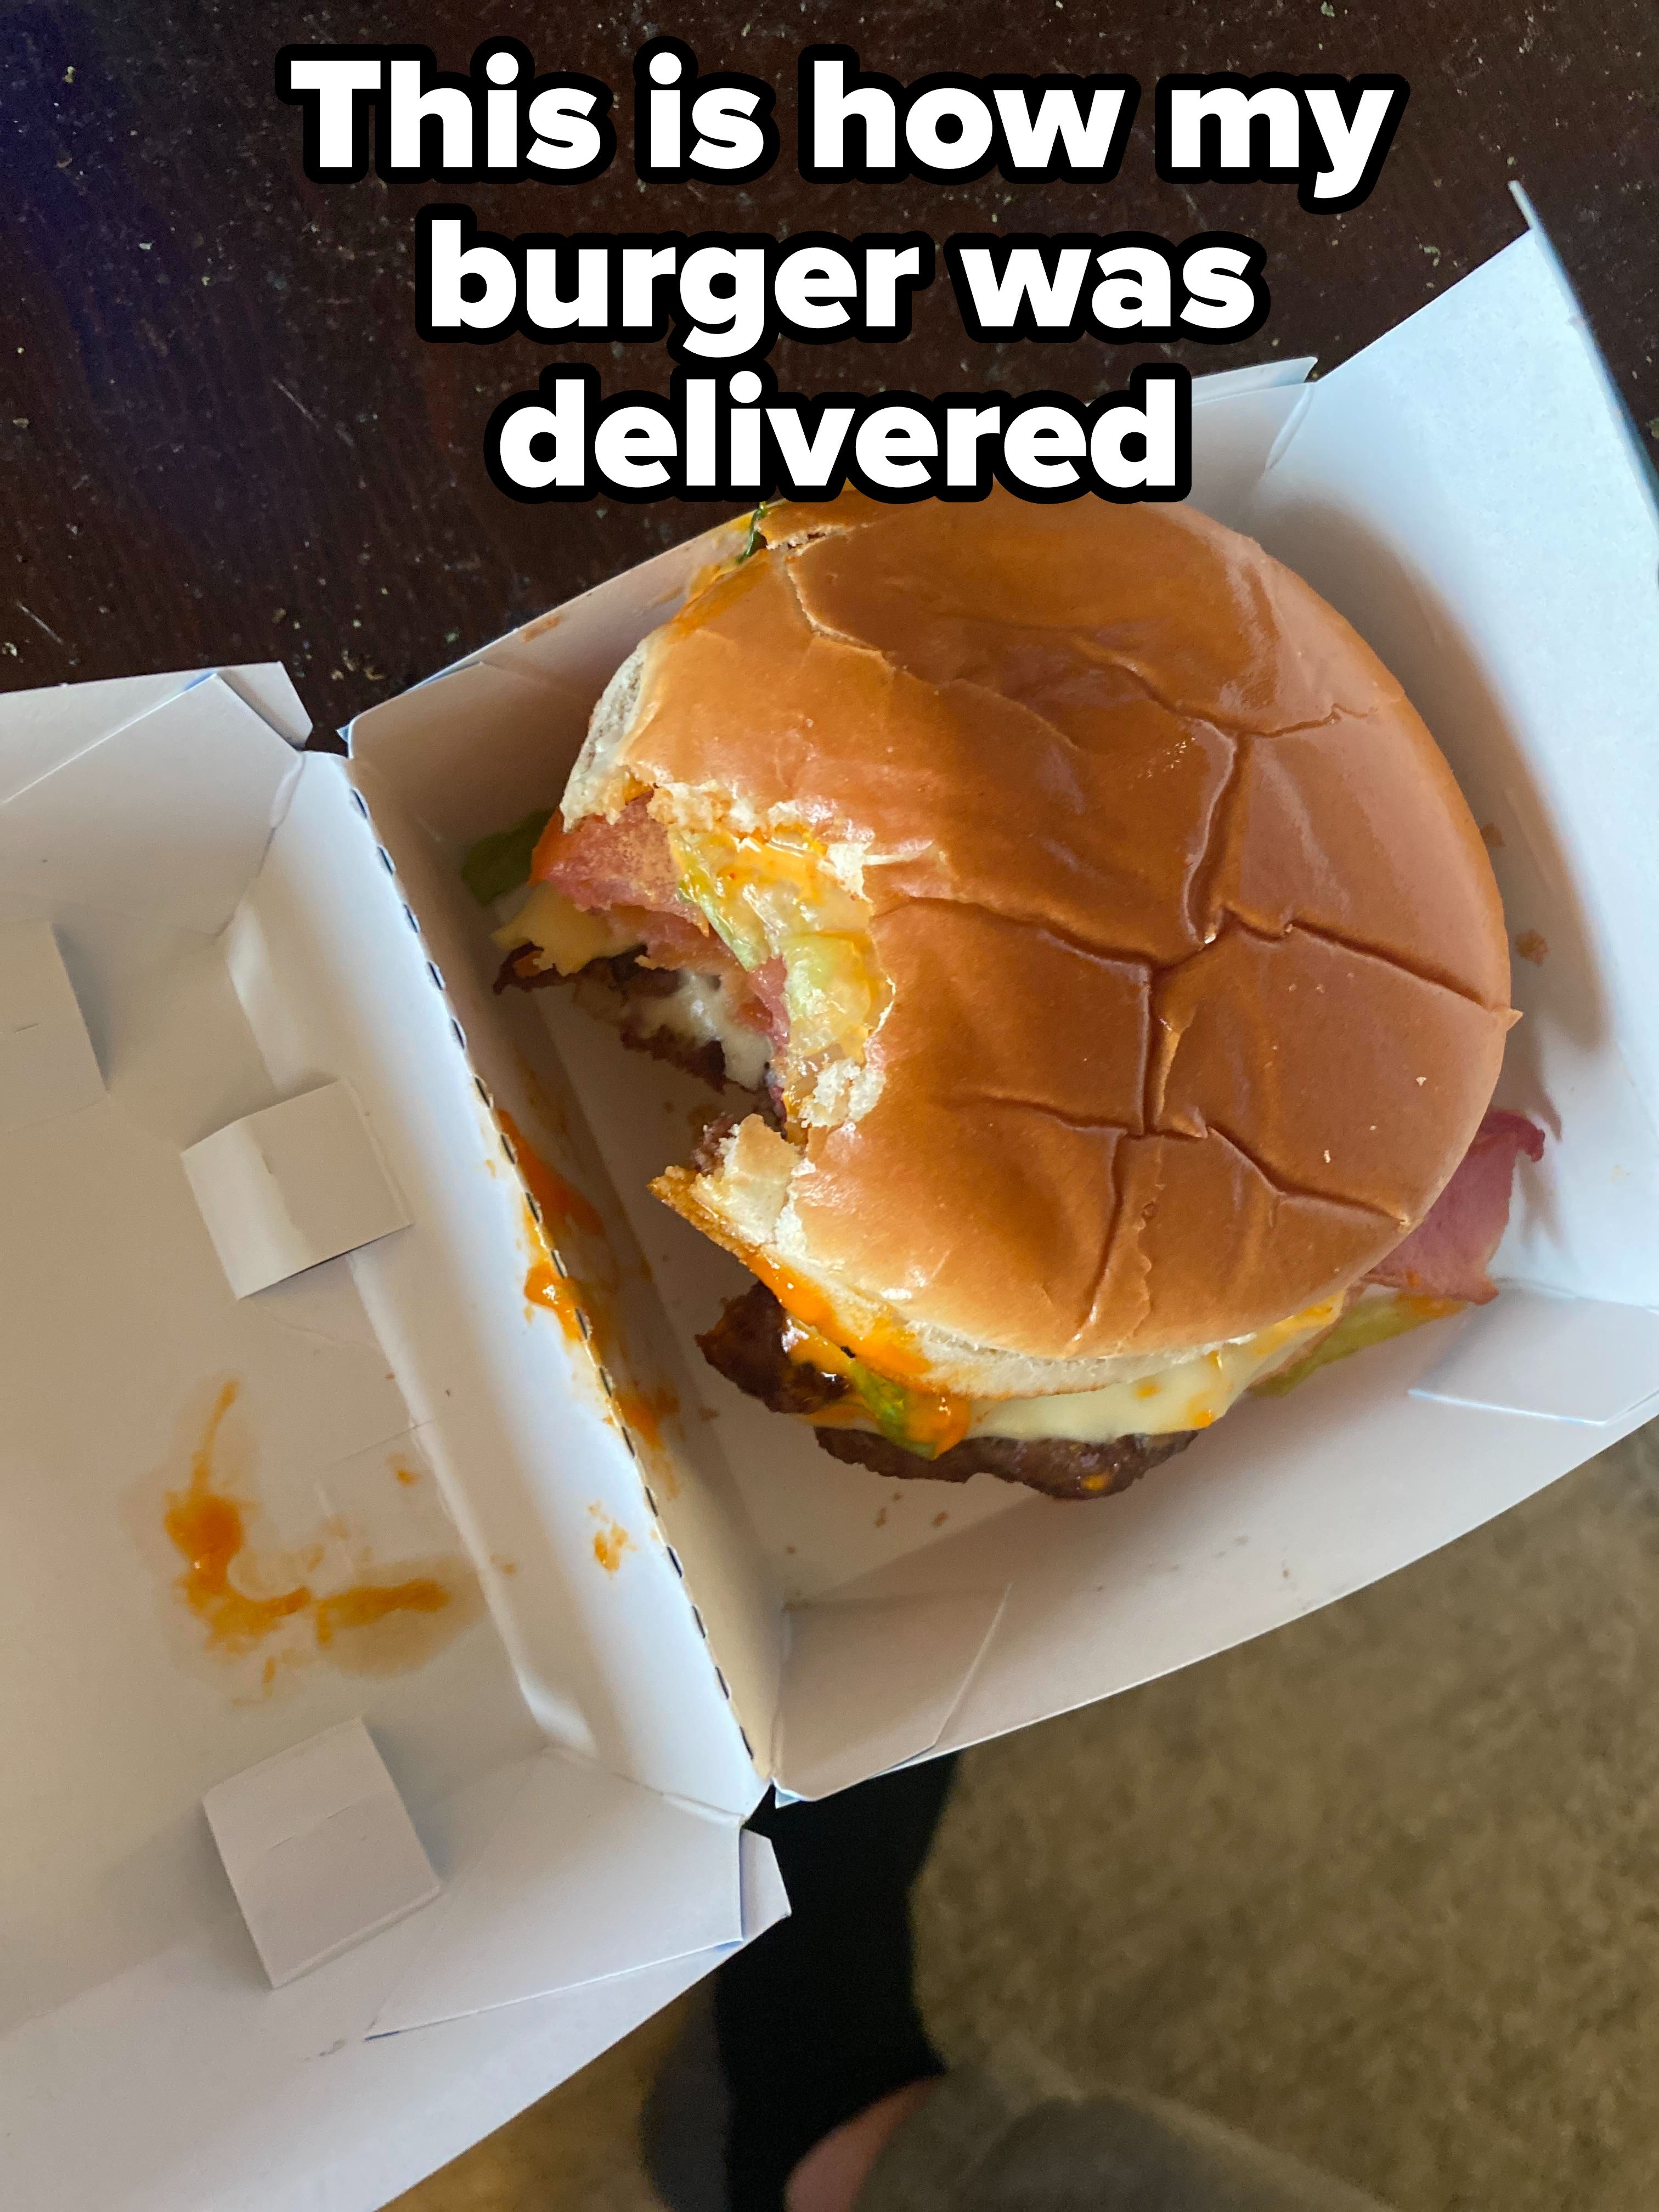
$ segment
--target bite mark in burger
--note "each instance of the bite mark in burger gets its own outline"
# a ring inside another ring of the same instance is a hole
[[[638,1043],[756,1094],[753,1108],[652,1188],[759,1281],[701,1340],[713,1364],[846,1460],[944,1480],[985,1470],[1066,1497],[1107,1495],[1182,1447],[1242,1395],[1485,1295],[1517,1154],[1543,1141],[1520,1115],[1486,1115],[1512,1014],[1504,919],[1485,845],[1446,763],[1394,678],[1340,617],[1256,544],[1186,507],[1029,506],[999,492],[978,506],[781,505],[722,532],[683,607],[617,672],[532,863],[529,894],[499,934],[504,988],[571,978]]]

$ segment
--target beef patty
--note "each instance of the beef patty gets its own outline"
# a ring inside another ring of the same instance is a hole
[[[1058,1438],[969,1437],[928,1461],[873,1431],[838,1426],[814,1426],[819,1447],[841,1461],[866,1466],[884,1477],[960,1482],[981,1471],[1063,1499],[1085,1500],[1118,1492],[1188,1446],[1198,1431],[1127,1436],[1097,1443]],[[726,1379],[777,1413],[809,1417],[849,1396],[848,1381],[790,1358],[783,1345],[784,1309],[766,1285],[757,1283],[740,1297],[727,1302],[719,1321],[696,1340],[705,1357]]]
[[[822,1449],[838,1459],[866,1466],[884,1476],[961,1482],[979,1473],[988,1473],[1059,1499],[1087,1500],[1119,1492],[1187,1447],[1199,1431],[1190,1430],[1157,1435],[1136,1434],[1099,1442],[1051,1438],[1016,1438],[991,1436],[971,1437],[927,1462],[876,1433],[856,1430],[817,1428],[814,1432]]]

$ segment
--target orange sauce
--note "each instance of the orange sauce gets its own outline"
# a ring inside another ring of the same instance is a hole
[[[531,884],[538,884],[545,879],[556,857],[565,830],[562,810],[555,808],[532,850],[528,879]]]
[[[327,1650],[339,1630],[369,1627],[396,1612],[437,1613],[450,1604],[453,1592],[431,1576],[394,1583],[362,1583],[319,1596],[305,1583],[270,1597],[252,1596],[236,1586],[232,1572],[248,1546],[243,1505],[218,1486],[215,1462],[224,1423],[240,1395],[240,1384],[234,1378],[223,1383],[190,1462],[188,1487],[168,1494],[162,1526],[186,1564],[174,1584],[186,1605],[206,1628],[208,1648],[245,1655],[289,1621],[302,1627],[307,1614],[318,1650]],[[276,1681],[279,1661],[275,1654],[265,1657],[259,1679],[268,1692]],[[400,1482],[418,1480],[412,1471],[393,1462],[393,1470]],[[303,1555],[313,1565],[323,1556],[319,1545]]]
[[[392,1471],[398,1483],[405,1486],[413,1486],[420,1480],[419,1470],[394,1462]]]
[[[750,558],[728,563],[712,563],[697,572],[690,582],[688,599],[669,625],[671,636],[681,639],[720,615],[756,586],[767,572],[769,564],[763,558]],[[764,550],[763,539],[757,544],[757,553]]]
[[[265,1600],[247,1596],[231,1583],[230,1569],[246,1541],[243,1514],[236,1501],[214,1488],[214,1455],[222,1424],[240,1394],[240,1384],[234,1379],[223,1384],[197,1449],[191,1455],[189,1488],[170,1494],[163,1526],[187,1565],[175,1584],[189,1607],[207,1627],[209,1644],[239,1652],[252,1648],[282,1621],[306,1609],[313,1601],[310,1589],[304,1585]]]
[[[396,1585],[360,1584],[317,1601],[315,1631],[318,1645],[327,1648],[337,1630],[368,1627],[397,1612],[436,1613],[450,1601],[450,1591],[432,1577],[417,1577]]]
[[[594,1558],[606,1573],[614,1575],[619,1570],[624,1554],[632,1548],[631,1540],[627,1532],[620,1524],[610,1520],[595,1507],[594,1511],[602,1522],[592,1539]]]
[[[498,1107],[497,1118],[514,1150],[521,1177],[542,1211],[543,1219],[550,1231],[571,1226],[591,1234],[602,1234],[603,1224],[599,1213],[591,1202],[558,1174],[532,1148],[511,1114]]]
[[[635,1388],[618,1388],[614,1401],[617,1412],[633,1431],[650,1449],[659,1449],[663,1444],[662,1421],[679,1413],[678,1401],[672,1389],[664,1387],[648,1394]]]
[[[556,1232],[573,1231],[604,1239],[604,1223],[597,1209],[540,1158],[510,1114],[497,1108],[498,1120],[515,1153],[524,1182],[541,1208],[541,1222],[526,1207],[526,1230],[532,1255],[523,1284],[527,1304],[553,1312],[572,1344],[586,1342],[614,1378],[606,1414],[623,1421],[647,1449],[658,1453],[664,1446],[662,1422],[680,1412],[676,1395],[665,1387],[648,1393],[618,1379],[624,1362],[603,1293],[594,1284],[561,1274],[551,1258]],[[677,1486],[671,1465],[665,1461],[657,1469],[656,1480],[672,1494]]]
[[[585,1340],[581,1326],[582,1302],[573,1281],[559,1274],[549,1257],[533,1259],[525,1277],[524,1293],[527,1304],[553,1311],[573,1343]]]
[[[527,1304],[553,1312],[570,1341],[581,1343],[592,1330],[593,1317],[582,1286],[552,1264],[553,1244],[561,1231],[603,1236],[603,1223],[596,1208],[539,1156],[510,1113],[497,1108],[497,1119],[513,1149],[522,1181],[540,1209],[540,1222],[527,1205],[525,1226],[532,1256],[525,1278],[524,1293]]]
[[[860,1338],[847,1332],[823,1294],[760,1253],[746,1251],[742,1255],[746,1265],[765,1282],[793,1319],[842,1346],[889,1380],[908,1384],[927,1380],[928,1363],[917,1346],[913,1334],[897,1321],[881,1318],[868,1334]]]
[[[935,1455],[959,1443],[967,1433],[972,1419],[972,1401],[948,1394],[919,1390],[908,1382],[902,1385],[905,1391],[906,1436],[919,1444],[932,1446]],[[847,1348],[820,1328],[801,1323],[791,1311],[791,1324],[784,1333],[785,1350],[791,1359],[812,1365],[829,1374],[848,1374],[852,1358],[881,1372],[860,1349]],[[823,1425],[845,1425],[852,1407],[830,1406],[813,1417]],[[896,1381],[890,1373],[884,1379]]]

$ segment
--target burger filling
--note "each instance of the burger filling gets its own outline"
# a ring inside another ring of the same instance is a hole
[[[555,815],[534,850],[530,891],[495,937],[507,957],[502,981],[523,985],[581,974],[629,956],[635,976],[617,978],[629,1006],[623,1029],[635,1042],[669,1028],[696,1048],[719,1047],[724,1078],[749,1089],[766,1088],[787,1133],[797,1138],[811,1127],[834,1127],[861,1109],[866,1044],[886,1004],[886,987],[872,952],[855,858],[827,847],[799,824],[744,831],[716,821],[692,827],[659,823],[643,795],[632,800],[614,823],[587,817],[568,830]],[[666,993],[639,986],[637,975],[668,973],[677,979]],[[654,1000],[648,1014],[636,1011],[641,998]]]
[[[495,936],[506,958],[496,988],[529,988],[568,977],[620,1023],[626,1041],[764,1096],[784,1138],[793,1143],[866,1111],[878,1079],[866,1067],[866,1047],[887,1005],[887,988],[872,951],[859,853],[825,843],[801,823],[734,824],[711,803],[699,821],[659,822],[641,793],[613,820],[550,817],[534,849],[528,889]],[[1506,1224],[1515,1158],[1541,1152],[1542,1134],[1520,1115],[1489,1113],[1465,1161],[1426,1220],[1363,1284],[1237,1341],[1212,1346],[1096,1389],[991,1401],[943,1395],[885,1370],[878,1346],[846,1343],[817,1299],[782,1301],[761,1285],[701,1341],[713,1365],[775,1409],[809,1421],[834,1454],[873,1465],[890,1449],[954,1477],[1008,1459],[1066,1470],[1064,1496],[1118,1486],[1224,1413],[1247,1389],[1277,1395],[1331,1360],[1493,1295],[1484,1271]],[[1065,1450],[1117,1451],[1079,1474]],[[1026,1470],[1011,1477],[1056,1489]],[[1118,1445],[1146,1447],[1126,1461]]]
[[[867,1430],[928,1461],[982,1438],[1103,1443],[1120,1438],[1194,1433],[1213,1424],[1247,1390],[1279,1395],[1328,1362],[1460,1310],[1462,1303],[1367,1283],[1248,1337],[1192,1355],[1146,1376],[1094,1390],[986,1401],[931,1392],[888,1376],[824,1334],[799,1322],[763,1285],[731,1304],[721,1323],[698,1340],[711,1364],[750,1394],[817,1427]]]

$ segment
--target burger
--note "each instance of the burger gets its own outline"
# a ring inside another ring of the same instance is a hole
[[[698,1340],[714,1368],[844,1460],[889,1476],[957,1480],[985,1472],[1072,1499],[1109,1495],[1182,1449],[1252,1388],[1283,1388],[1327,1358],[1493,1294],[1485,1268],[1504,1224],[1516,1157],[1542,1142],[1522,1116],[1488,1111],[1512,1014],[1505,923],[1485,844],[1445,760],[1397,683],[1341,616],[1256,544],[1184,505],[878,503],[851,492],[823,504],[776,504],[716,533],[681,605],[616,672],[500,930],[501,989],[575,982],[632,1043],[701,1071],[735,1104],[652,1189],[756,1278]]]

